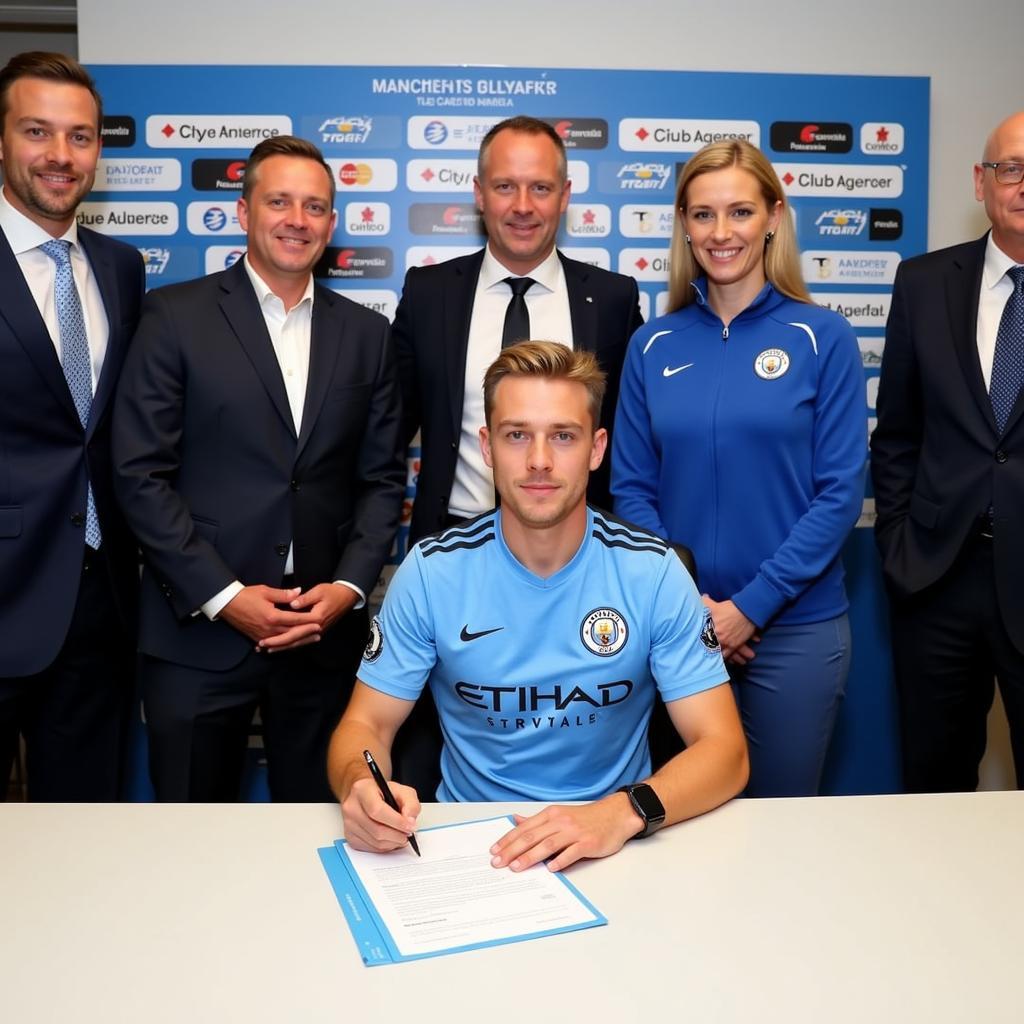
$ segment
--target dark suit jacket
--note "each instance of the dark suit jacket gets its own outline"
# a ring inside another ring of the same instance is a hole
[[[0,582],[0,677],[30,675],[45,669],[55,659],[67,635],[79,587],[85,540],[84,520],[88,477],[91,481],[116,599],[127,630],[134,632],[137,579],[136,548],[114,500],[110,451],[111,400],[128,345],[137,322],[145,284],[143,265],[137,249],[81,227],[78,236],[96,279],[109,324],[108,345],[86,429],[81,426],[55,347],[5,236],[0,231]]]
[[[463,404],[466,358],[472,310],[484,249],[431,267],[411,269],[407,274],[393,329],[403,400],[403,436],[407,445],[421,429],[421,464],[410,532],[412,542],[443,527],[457,462]],[[610,430],[616,407],[621,369],[629,337],[643,322],[639,309],[637,285],[633,278],[604,271],[560,255],[565,275],[575,347],[593,351],[608,378],[601,423]],[[606,457],[602,466],[591,475],[587,499],[600,507],[611,508],[609,488],[610,458]]]
[[[994,547],[997,592],[1006,628],[1017,647],[1024,652],[1024,394],[1019,398],[1002,436],[998,435],[977,352],[976,323],[987,237],[903,262],[897,274],[888,324],[877,405],[878,424],[872,438],[872,470],[877,512],[876,534],[887,582],[897,598],[915,594],[942,577],[952,565],[979,516],[992,504],[996,516]]]
[[[370,594],[393,541],[405,487],[404,457],[399,447],[400,407],[386,319],[322,287],[315,286],[308,382],[300,431],[293,424],[281,370],[245,267],[241,261],[223,273],[150,292],[119,388],[115,407],[114,444],[118,497],[140,541],[145,559],[141,599],[140,648],[146,654],[179,664],[206,669],[227,669],[240,663],[253,644],[226,623],[192,613],[232,581],[279,586],[290,541],[294,543],[295,581],[304,588],[335,580],[348,580]],[[336,624],[316,647],[320,660],[341,658],[341,648],[365,642],[365,617],[350,615]]]

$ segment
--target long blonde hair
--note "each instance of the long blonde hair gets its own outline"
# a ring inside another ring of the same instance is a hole
[[[781,214],[772,239],[766,245],[763,259],[765,276],[777,291],[795,300],[810,303],[811,298],[802,277],[794,227],[782,186],[770,162],[758,148],[743,140],[730,140],[708,144],[700,150],[685,164],[677,185],[675,200],[675,216],[670,255],[669,295],[666,311],[673,312],[694,301],[695,295],[691,283],[704,274],[686,239],[681,214],[685,213],[685,196],[690,182],[699,175],[736,166],[750,173],[756,179],[769,211],[779,202]]]

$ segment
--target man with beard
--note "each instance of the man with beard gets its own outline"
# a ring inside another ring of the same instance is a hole
[[[132,674],[137,574],[135,547],[113,497],[110,458],[110,408],[114,386],[139,314],[144,287],[143,263],[136,249],[76,225],[76,209],[92,187],[100,151],[101,99],[89,74],[74,60],[57,53],[29,52],[14,57],[0,73],[0,154],[5,182],[0,197],[0,586],[0,772],[6,782],[20,735],[26,742],[29,798],[36,800],[114,800],[118,795]]]

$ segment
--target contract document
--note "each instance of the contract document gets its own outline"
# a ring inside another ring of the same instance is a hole
[[[423,830],[417,833],[422,857],[417,857],[409,847],[386,854],[355,851],[343,839],[318,852],[366,965],[373,965],[445,954],[602,925],[608,922],[561,873],[552,873],[541,863],[520,873],[491,867],[490,847],[515,824],[508,816]]]

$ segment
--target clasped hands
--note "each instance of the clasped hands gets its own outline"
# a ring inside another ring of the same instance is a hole
[[[358,602],[359,596],[351,587],[333,583],[323,583],[315,586],[303,593],[300,588],[282,589],[262,585],[246,586],[221,610],[219,617],[254,641],[257,650],[270,653],[318,642],[325,631]]]
[[[531,816],[514,815],[515,826],[489,849],[492,866],[519,872],[545,860],[550,871],[561,870],[583,858],[601,858],[615,853],[632,837],[643,829],[644,823],[634,811],[625,793],[614,793],[595,802],[581,805],[552,805]],[[403,847],[415,829],[421,806],[415,789],[393,782],[388,783],[400,810],[396,811],[387,806],[371,778],[358,779],[341,805],[346,839],[355,849],[376,852],[386,852]]]
[[[760,635],[755,624],[741,612],[732,600],[715,601],[704,593],[701,600],[711,613],[713,625],[721,647],[723,659],[728,663],[742,666],[755,657],[755,652],[752,646],[760,640]]]

